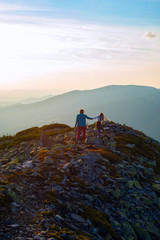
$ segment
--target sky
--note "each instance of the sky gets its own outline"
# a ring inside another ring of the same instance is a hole
[[[76,89],[91,89],[114,84],[123,85],[130,84],[150,86],[160,88],[160,0],[71,0],[16,0],[14,1],[10,0],[0,1],[0,90],[34,89],[39,90],[61,90],[68,91]]]

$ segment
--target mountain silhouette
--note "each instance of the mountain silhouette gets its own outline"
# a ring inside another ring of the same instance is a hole
[[[1,128],[0,132],[1,134],[5,133],[12,134],[25,128],[56,122],[65,123],[74,127],[75,117],[78,112],[80,108],[84,108],[86,114],[92,117],[96,116],[101,112],[103,112],[107,118],[122,124],[126,124],[147,134],[155,139],[160,140],[160,127],[159,129],[160,115],[159,107],[160,101],[160,90],[152,87],[128,85],[124,86],[113,85],[96,89],[80,91],[77,90],[58,95],[37,103],[27,104],[20,104],[0,109],[0,124]]]

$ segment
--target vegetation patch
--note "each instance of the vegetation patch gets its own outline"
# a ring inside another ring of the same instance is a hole
[[[118,163],[122,160],[121,157],[112,152],[111,150],[106,148],[107,149],[101,148],[97,149],[99,150],[93,150],[93,152],[95,152],[100,153],[102,157],[109,160],[111,164],[112,163],[114,164],[117,163]]]
[[[143,156],[149,158],[149,159],[153,159],[157,158],[157,156],[153,147],[153,144],[148,142],[144,136],[138,136],[127,134],[120,134],[115,137],[115,141],[117,142],[117,149],[124,153],[128,154],[129,155]],[[132,148],[127,147],[128,144],[133,144],[136,145]]]
[[[83,240],[91,240],[96,238],[94,237],[93,236],[82,231],[71,231],[70,229],[66,228],[59,227],[54,225],[53,224],[48,232],[47,230],[47,237],[53,237],[58,240],[59,239],[66,239]]]
[[[0,188],[0,207],[9,207],[11,202],[11,198],[6,194],[5,195],[5,190],[2,188]]]
[[[68,126],[69,125],[55,123],[55,124],[46,125],[42,127],[34,127],[18,132],[16,135],[12,136],[5,136],[0,137],[0,150],[2,149],[14,147],[15,146],[22,142],[27,141],[35,140],[39,140],[41,135],[42,131],[48,131],[45,133],[49,136],[67,132],[71,130],[72,128]]]
[[[92,208],[88,207],[90,206],[83,205],[82,207],[84,212],[83,213],[82,215],[85,219],[89,219],[95,227],[97,227],[101,230],[101,234],[105,237],[108,232],[110,233],[115,240],[120,240],[121,238],[117,236],[114,230],[113,231],[112,225],[108,222],[108,218],[106,214],[103,213],[96,209]]]

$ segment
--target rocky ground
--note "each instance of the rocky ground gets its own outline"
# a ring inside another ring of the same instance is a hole
[[[75,133],[73,129],[63,128],[63,131],[59,131],[61,127],[53,129],[55,134],[50,134],[49,130],[44,133],[48,135],[50,141],[37,140],[36,138],[31,140],[24,139],[25,134],[32,130],[24,131],[21,137],[23,141],[18,141],[17,144],[6,143],[4,148],[4,140],[0,152],[0,240],[21,240],[86,239],[100,240],[104,239],[109,240],[119,239],[128,240],[156,240],[160,239],[160,144],[142,133],[134,130],[124,125],[116,124],[111,122],[105,124],[100,138],[96,138],[96,133],[93,125],[89,126],[87,130],[87,138],[85,143],[75,144]],[[49,145],[51,140],[54,145]]]

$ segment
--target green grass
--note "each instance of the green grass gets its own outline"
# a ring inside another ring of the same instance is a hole
[[[24,130],[17,133],[16,135],[12,136],[4,136],[0,137],[0,150],[7,148],[10,148],[15,146],[22,142],[27,141],[35,140],[39,140],[42,132],[43,130],[49,136],[54,136],[52,135],[61,134],[69,131],[72,129],[68,125],[55,123],[55,124],[46,125],[42,127],[35,127]]]
[[[112,227],[112,225],[108,222],[108,218],[107,215],[94,208],[90,208],[89,206],[85,205],[82,206],[83,210],[83,216],[85,219],[89,219],[95,227],[99,227],[104,235],[105,236],[108,232],[112,235],[113,239],[118,240],[118,239],[120,240],[121,238],[117,236],[115,232]]]
[[[125,153],[129,155],[141,156],[146,157],[150,159],[155,159],[157,158],[157,154],[155,152],[154,148],[158,148],[157,147],[155,144],[151,143],[148,142],[144,136],[138,136],[126,134],[124,135],[119,135],[115,137],[115,141],[117,142],[117,149],[124,153]],[[135,144],[135,147],[131,148],[129,148],[125,145],[127,144]]]

